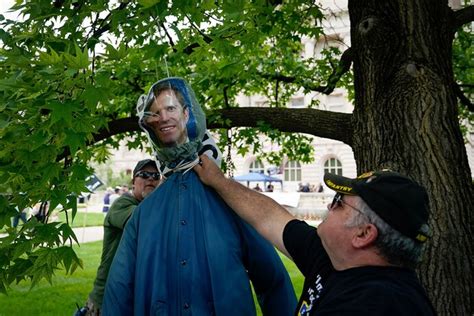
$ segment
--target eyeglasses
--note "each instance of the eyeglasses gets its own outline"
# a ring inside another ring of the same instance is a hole
[[[150,178],[150,177],[154,180],[159,180],[160,178],[160,174],[157,172],[140,171],[135,174],[135,177],[139,177],[145,179],[145,180]]]
[[[334,196],[334,197],[332,202],[330,206],[330,210],[332,210],[336,207],[335,206],[343,208],[343,204],[348,206],[358,212],[364,215],[365,215],[362,211],[347,203],[343,200],[343,198],[344,194],[338,193]]]

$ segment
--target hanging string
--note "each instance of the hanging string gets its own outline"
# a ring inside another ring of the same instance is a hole
[[[159,17],[156,17],[156,19],[158,22],[158,32],[160,36],[160,40],[165,37],[162,32],[162,28],[164,28],[164,23],[160,21]],[[166,54],[162,56],[164,60],[167,77],[168,78],[170,78],[169,67],[168,68],[167,58]],[[163,29],[163,30],[166,36],[167,33],[165,29]]]
[[[169,69],[168,67],[166,55],[164,55],[163,58],[164,58],[165,66],[166,71],[168,79],[170,76]]]
[[[230,128],[228,129],[227,130],[227,145],[226,164],[226,168],[227,176],[229,177],[233,177],[234,175],[235,165],[232,159],[231,151],[232,149],[232,132]]]

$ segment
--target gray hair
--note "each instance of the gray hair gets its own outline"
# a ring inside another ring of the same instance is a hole
[[[386,259],[388,263],[398,266],[413,268],[421,261],[421,256],[424,248],[422,244],[402,234],[390,226],[382,219],[358,196],[355,207],[361,212],[353,212],[353,215],[346,221],[345,225],[348,227],[354,227],[365,224],[372,224],[378,229],[378,236],[375,241],[375,246],[378,250],[380,255]],[[427,233],[429,233],[429,228],[427,225],[423,225],[422,230]]]

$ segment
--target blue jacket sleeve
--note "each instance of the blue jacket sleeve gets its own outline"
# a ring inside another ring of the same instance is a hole
[[[242,232],[242,236],[244,244],[244,262],[256,293],[263,315],[290,315],[294,314],[296,308],[297,302],[293,286],[290,278],[279,256],[273,246],[260,235],[248,224],[241,222]]]
[[[123,235],[114,258],[107,278],[102,309],[103,316],[112,315],[133,315],[134,305],[134,283],[137,243],[137,226],[138,208],[132,215],[125,227]]]

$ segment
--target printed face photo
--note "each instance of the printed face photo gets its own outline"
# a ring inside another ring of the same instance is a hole
[[[166,147],[170,147],[182,144],[187,141],[187,134],[186,127],[189,117],[189,113],[187,107],[185,110],[175,92],[171,89],[161,90],[155,97],[154,101],[150,107],[149,111],[145,117],[145,123],[152,128],[156,136]]]

